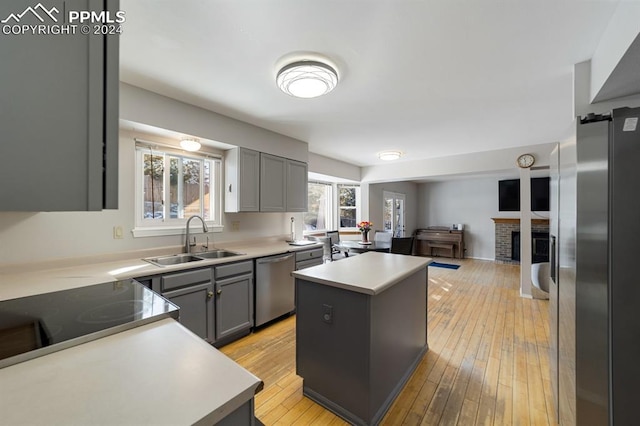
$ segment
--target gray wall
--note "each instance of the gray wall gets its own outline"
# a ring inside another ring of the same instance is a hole
[[[382,229],[383,219],[383,192],[387,191],[405,194],[406,196],[405,227],[407,236],[411,236],[413,232],[417,227],[418,209],[417,197],[418,195],[418,184],[411,182],[389,182],[385,183],[363,185],[363,189],[368,185],[368,201],[366,205],[368,206],[368,219],[374,223],[373,229]],[[363,208],[363,220],[367,219],[365,211]]]
[[[172,99],[125,83],[120,83],[120,119],[143,124],[236,146],[248,148],[304,162],[308,162],[308,143],[283,135],[201,108]]]

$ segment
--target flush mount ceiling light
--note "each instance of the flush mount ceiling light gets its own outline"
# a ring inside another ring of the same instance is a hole
[[[335,68],[323,62],[315,60],[301,60],[286,65],[279,70],[277,74],[276,81],[279,88],[285,93],[298,98],[314,98],[331,92],[336,86],[338,82],[338,75]]]
[[[377,154],[379,159],[386,161],[391,161],[399,159],[403,154],[401,151],[382,151]]]
[[[198,151],[201,147],[201,145],[197,139],[193,138],[184,138],[180,141],[180,145],[184,150],[189,151]]]

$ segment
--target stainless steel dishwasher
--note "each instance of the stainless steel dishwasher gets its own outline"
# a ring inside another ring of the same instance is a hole
[[[294,279],[291,274],[295,267],[295,262],[294,253],[288,253],[256,259],[255,326],[260,326],[278,317],[291,312],[295,310],[295,288]]]

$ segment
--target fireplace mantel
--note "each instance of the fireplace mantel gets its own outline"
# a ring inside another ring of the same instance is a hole
[[[495,223],[514,224],[519,224],[520,222],[520,218],[492,218],[492,219]],[[531,223],[534,225],[549,225],[549,219],[531,219]]]

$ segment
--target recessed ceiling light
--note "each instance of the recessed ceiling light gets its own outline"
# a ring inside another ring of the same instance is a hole
[[[401,151],[383,151],[378,153],[378,158],[385,161],[390,161],[399,159],[403,154]]]
[[[316,60],[302,60],[288,64],[281,68],[277,74],[276,81],[279,88],[285,93],[298,98],[314,98],[331,92],[336,86],[338,82],[338,75],[335,68],[323,62]]]
[[[191,138],[185,138],[180,141],[180,144],[183,149],[187,151],[198,151],[201,147],[201,145],[197,139]]]

